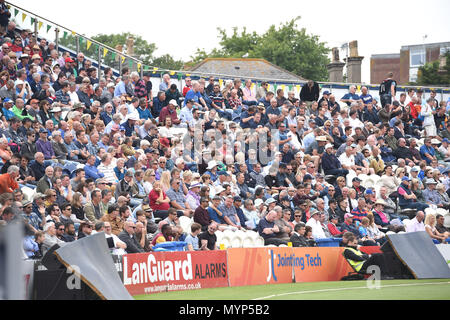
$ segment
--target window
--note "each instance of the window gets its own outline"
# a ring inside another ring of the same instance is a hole
[[[410,67],[416,67],[421,66],[425,64],[425,51],[422,47],[421,49],[415,49],[410,51]]]

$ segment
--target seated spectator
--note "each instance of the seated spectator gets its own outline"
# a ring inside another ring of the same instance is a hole
[[[433,239],[437,240],[442,243],[449,243],[450,241],[450,233],[448,232],[441,233],[437,230],[436,225],[436,217],[432,214],[427,214],[425,218],[425,230],[429,236]]]
[[[264,245],[268,245],[272,244],[278,246],[281,244],[287,245],[287,241],[285,241],[277,237],[277,234],[281,231],[277,225],[275,225],[275,221],[277,218],[277,211],[272,210],[261,220],[258,226],[258,232],[264,239]]]
[[[337,226],[338,222],[338,216],[334,215],[330,215],[329,219],[329,223],[327,225],[328,230],[332,237],[340,237],[342,236],[344,232],[340,230]]]
[[[322,226],[320,220],[321,215],[320,212],[313,208],[310,210],[311,218],[307,221],[306,226],[310,226],[312,230],[312,235],[314,239],[317,239],[326,238],[326,236],[322,228]]]
[[[8,168],[8,169],[7,173],[0,175],[0,194],[7,193],[12,193],[14,190],[19,188],[19,186],[17,182],[17,180],[19,176],[19,169],[17,166],[13,165]]]
[[[44,227],[45,236],[44,240],[42,244],[42,254],[45,255],[50,248],[57,244],[60,246],[64,246],[66,243],[58,238],[56,235],[57,233],[54,222],[48,222]]]
[[[119,234],[118,238],[123,242],[126,244],[126,252],[129,253],[140,253],[144,252],[144,250],[138,241],[135,235],[135,231],[136,227],[134,222],[130,221],[126,221],[124,224],[124,230]]]
[[[424,220],[425,215],[423,211],[418,211],[416,214],[415,218],[411,219],[411,220],[406,226],[406,232],[410,232],[425,231],[425,228],[423,220]]]
[[[187,243],[186,247],[187,251],[198,251],[199,249],[199,242],[198,235],[200,234],[202,227],[201,225],[197,223],[193,223],[191,226],[191,233],[185,238],[185,242]]]
[[[214,250],[218,249],[217,244],[217,237],[215,233],[217,231],[218,227],[216,222],[211,222],[206,231],[202,232],[198,237],[199,241],[199,250]]]
[[[359,232],[356,226],[353,222],[353,215],[349,213],[346,213],[344,216],[344,222],[340,225],[342,231],[345,232],[352,232],[355,236],[359,236]]]
[[[299,222],[301,223],[297,223],[294,227],[294,230],[290,238],[290,242],[292,242],[292,246],[295,247],[308,247],[309,245],[308,241],[305,236],[305,232],[306,230],[305,225],[303,222]]]
[[[206,231],[208,227],[211,222],[212,221],[208,212],[209,202],[207,198],[203,197],[200,200],[200,204],[194,212],[194,217],[193,215],[194,222],[200,225],[201,229],[201,231]]]

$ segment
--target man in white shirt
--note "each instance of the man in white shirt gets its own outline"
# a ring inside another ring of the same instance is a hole
[[[310,226],[312,229],[312,234],[315,240],[316,239],[326,238],[326,236],[322,228],[322,225],[320,221],[320,216],[321,218],[320,212],[315,209],[311,209],[311,218],[307,221],[306,226]]]
[[[355,160],[353,152],[353,148],[356,148],[356,145],[352,144],[351,146],[345,148],[345,152],[340,155],[339,158],[338,158],[343,168],[347,170],[353,170],[356,168],[355,165]]]
[[[412,219],[406,226],[406,232],[412,232],[425,231],[425,227],[423,221],[425,216],[423,211],[418,211],[415,218]]]
[[[302,146],[299,140],[298,141],[298,136],[296,133],[297,129],[297,125],[296,124],[292,124],[288,126],[290,131],[287,133],[287,138],[291,137],[291,139],[288,143],[292,148],[293,150],[297,151],[301,150]]]
[[[181,109],[180,114],[180,119],[182,123],[190,124],[192,122],[193,118],[192,110],[194,103],[195,102],[191,99],[188,99],[186,102],[186,106]]]

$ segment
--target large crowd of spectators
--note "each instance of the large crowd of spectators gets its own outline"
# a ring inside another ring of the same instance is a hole
[[[228,80],[221,87],[214,77],[195,81],[186,76],[182,89],[165,73],[158,88],[153,87],[149,73],[139,74],[124,68],[117,78],[109,67],[99,72],[81,52],[73,60],[67,52],[57,52],[55,44],[42,39],[37,41],[29,31],[17,29],[13,21],[5,26],[1,37],[0,76],[1,119],[0,124],[0,207],[1,224],[22,218],[26,226],[24,249],[28,257],[40,257],[53,245],[74,241],[101,231],[114,240],[113,252],[118,254],[151,251],[156,244],[169,241],[186,241],[188,250],[217,250],[216,230],[257,230],[267,245],[315,246],[318,239],[340,237],[349,232],[365,245],[381,245],[386,232],[426,230],[436,239],[444,242],[448,233],[442,218],[426,220],[431,225],[425,229],[423,222],[426,207],[449,209],[450,103],[438,100],[434,90],[428,97],[419,89],[395,95],[382,105],[364,86],[358,95],[355,86],[350,86],[349,93],[337,98],[329,91],[321,91],[317,83],[311,80],[303,86],[300,93],[268,90],[268,83],[255,87],[250,80]],[[193,221],[189,232],[184,231],[180,221],[187,218]],[[406,227],[403,222],[412,212],[417,215]]]

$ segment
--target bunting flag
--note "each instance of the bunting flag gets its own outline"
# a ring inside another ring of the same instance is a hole
[[[40,30],[42,28],[43,24],[42,20],[41,22],[40,20],[38,23],[38,30]]]
[[[89,50],[89,49],[92,44],[92,42],[88,40],[87,41],[87,50]]]
[[[357,85],[357,92],[360,92],[361,88],[361,85]]]
[[[137,68],[138,72],[140,72],[141,66],[141,64],[139,63],[137,63]]]
[[[170,71],[169,73],[170,75],[174,75],[175,73],[175,71]]]
[[[74,31],[70,32],[72,33],[72,36],[76,36],[76,32]]]
[[[131,60],[130,59],[128,65],[129,63],[129,68],[131,69],[133,65],[133,61]]]
[[[32,17],[30,18],[31,24],[32,25],[35,23],[36,19]]]
[[[28,16],[24,13],[22,13],[22,21],[23,23],[26,18]]]
[[[19,12],[19,10],[18,9],[14,9],[14,16],[16,17]]]
[[[123,64],[125,61],[125,57],[123,56],[121,56],[121,63]]]
[[[148,71],[149,70],[149,66],[145,65],[144,67],[144,71]]]
[[[191,74],[188,74],[187,72],[186,76],[189,77],[190,77]]]
[[[255,85],[256,84],[252,82],[251,85],[251,89],[253,89]]]
[[[285,84],[281,85],[281,88],[284,92],[285,90],[285,85],[283,85]]]
[[[298,91],[300,91],[300,85],[296,85],[297,92]]]
[[[153,74],[155,74],[158,69],[159,68],[155,67],[153,69]]]
[[[51,25],[47,24],[47,34],[51,28]]]
[[[293,85],[290,84],[288,87],[290,92],[291,91],[293,90]]]
[[[108,52],[108,49],[107,48],[103,48],[103,57],[105,57]]]
[[[66,39],[68,35],[68,32],[66,31],[64,31],[63,36],[64,39]]]
[[[116,53],[114,51],[111,55],[112,58],[115,62],[116,57]]]
[[[223,79],[219,79],[219,86],[222,87],[223,85]]]
[[[182,80],[182,76],[183,74],[182,73],[178,73],[177,76],[179,81]]]

